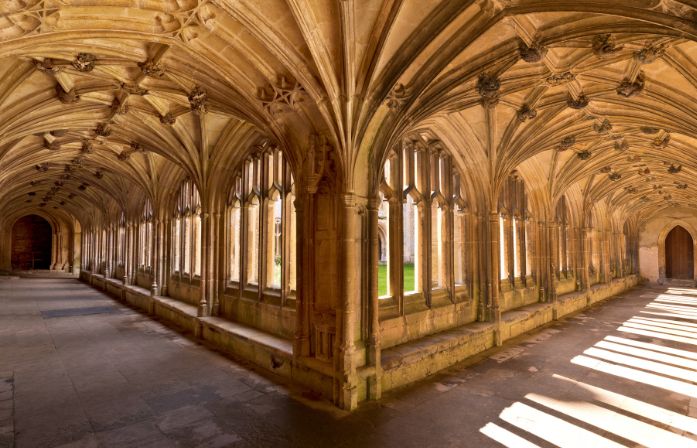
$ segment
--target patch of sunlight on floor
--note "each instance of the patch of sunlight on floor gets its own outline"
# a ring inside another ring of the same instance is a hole
[[[561,419],[519,402],[516,402],[502,411],[499,418],[538,437],[558,446],[573,448],[586,448],[590,447],[597,448],[605,447],[610,448],[624,448],[622,445]]]
[[[688,381],[692,381],[697,379],[697,375],[691,371],[677,367],[669,366],[661,363],[612,352],[593,347],[584,351],[584,354],[600,359],[611,362],[637,368],[648,371],[661,374]]]
[[[685,431],[697,435],[697,419],[680,414],[639,400],[578,381],[560,375],[554,374],[553,377],[572,384],[593,394],[595,400],[647,419]]]
[[[697,345],[697,339],[675,336],[659,332],[649,331],[622,326],[618,330],[623,332],[646,336],[654,338],[661,339],[693,345]]]
[[[605,340],[635,347],[644,348],[655,351],[677,355],[686,358],[697,359],[697,353],[687,351],[664,346],[656,344],[639,341],[613,336],[607,336]]]
[[[488,423],[480,429],[480,432],[486,435],[497,442],[507,447],[514,448],[539,448],[539,445],[534,444],[508,430],[494,423]]]
[[[627,355],[639,357],[687,368],[697,370],[697,361],[686,359],[680,357],[659,353],[649,350],[639,348],[629,347],[619,344],[606,341],[601,341],[594,346],[596,347]]]
[[[653,320],[640,317],[636,317],[631,319],[626,322],[648,325],[652,325],[656,327],[686,331],[690,332],[694,332],[696,331],[694,327],[688,326],[694,324],[688,324],[686,325],[682,323],[674,321],[670,321],[653,319]]]
[[[560,447],[618,447],[622,445],[603,436],[617,437],[643,446],[659,448],[697,447],[697,419],[656,405],[554,373],[552,377],[572,386],[572,389],[552,388],[564,392],[565,397],[555,397],[553,393],[527,393],[523,400],[514,402],[498,415],[501,420],[516,427],[517,434],[490,421],[479,431],[506,447],[533,447],[537,445],[525,439],[523,432]],[[687,397],[697,398],[697,352],[684,349],[697,344],[697,293],[695,289],[670,288],[667,293],[659,294],[636,315],[626,321],[617,329],[621,334],[607,336],[571,359],[573,365],[624,380],[631,388],[631,383],[640,383]],[[666,346],[673,343],[684,344],[681,348]],[[598,431],[585,429],[592,427]],[[577,426],[580,421],[584,427]]]
[[[553,398],[546,396],[532,393],[526,395],[525,398],[553,410],[596,427],[647,447],[664,448],[668,447],[675,448],[697,448],[697,442],[690,440],[678,435],[624,415],[587,402],[570,402]]]

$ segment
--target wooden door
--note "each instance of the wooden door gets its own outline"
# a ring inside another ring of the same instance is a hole
[[[694,267],[693,254],[693,241],[691,236],[687,230],[680,226],[677,226],[671,230],[666,239],[665,244],[666,266],[666,277],[677,279],[693,279],[693,271]]]

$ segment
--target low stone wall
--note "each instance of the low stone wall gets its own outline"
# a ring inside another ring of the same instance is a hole
[[[331,367],[320,363],[312,365],[293,356],[292,343],[290,339],[286,339],[219,317],[199,317],[195,306],[170,297],[152,296],[149,290],[135,285],[125,285],[119,280],[106,278],[82,270],[79,279],[129,305],[166,322],[207,342],[213,346],[237,359],[244,360],[275,374],[316,391],[328,399],[333,399],[333,379]]]
[[[639,278],[636,274],[607,283],[594,285],[588,291],[571,293],[561,296],[553,303],[535,303],[520,307],[503,313],[499,325],[492,323],[471,323],[387,348],[383,346],[380,382],[383,392],[420,380],[438,371],[492,348],[497,344],[516,337],[539,328],[563,316],[586,309],[595,303],[621,293],[638,284]],[[424,316],[412,316],[411,319],[423,319]],[[403,316],[407,321],[410,316]]]

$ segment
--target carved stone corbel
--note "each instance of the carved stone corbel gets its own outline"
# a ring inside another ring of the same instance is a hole
[[[330,160],[329,160],[332,149],[326,137],[315,134],[310,136],[309,147],[303,162],[303,168],[305,173],[306,183],[306,191],[311,194],[316,193],[319,183],[325,175],[328,175]]]

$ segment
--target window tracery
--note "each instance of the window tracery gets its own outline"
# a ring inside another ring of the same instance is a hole
[[[201,272],[201,208],[199,192],[196,185],[188,178],[181,185],[175,207],[173,223],[173,234],[172,239],[173,257],[172,270],[183,275],[200,276]]]
[[[468,206],[463,193],[460,173],[452,167],[451,157],[438,141],[425,142],[420,139],[406,139],[397,150],[390,151],[384,163],[379,188],[378,230],[382,237],[377,271],[378,295],[386,306],[388,302],[403,310],[405,300],[411,302],[416,301],[430,306],[434,295],[444,295],[454,301],[453,289],[459,291],[468,285],[470,265],[467,261],[468,221]]]
[[[228,196],[228,209],[227,213],[229,242],[228,257],[229,262],[228,281],[237,285],[257,287],[267,290],[282,290],[286,295],[296,290],[296,242],[297,224],[295,206],[295,183],[289,163],[285,160],[280,149],[272,147],[266,147],[259,150],[246,160],[242,169],[235,177]]]

